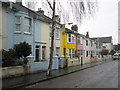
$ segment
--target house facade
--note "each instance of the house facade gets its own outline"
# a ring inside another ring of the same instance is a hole
[[[4,10],[2,14],[4,14],[5,15],[1,15],[5,17],[2,23],[2,27],[4,27],[2,32],[6,38],[4,39],[3,37],[2,43],[3,45],[1,46],[5,46],[2,48],[7,50],[14,47],[15,45],[25,41],[26,42],[30,44],[28,45],[31,45],[32,54],[30,55],[34,56],[34,59],[46,59],[48,58],[48,54],[46,54],[49,49],[49,33],[50,29],[49,24],[51,19],[45,16],[46,15],[41,15],[23,6],[22,7],[22,3],[15,3],[7,2],[5,8],[7,8],[7,10],[6,12],[2,6],[3,11]],[[45,38],[45,33],[47,37],[48,36],[46,40]],[[47,51],[43,51],[43,49],[46,49]],[[7,22],[6,20],[7,18]],[[4,26],[5,25],[7,26]],[[47,55],[44,55],[45,54]]]
[[[92,40],[96,40],[98,42],[97,47],[102,49],[106,49],[110,52],[113,48],[113,45],[112,36],[108,36],[110,37],[103,37],[91,38]],[[101,46],[102,46],[102,47],[101,48]]]
[[[70,58],[74,58],[75,57],[76,43],[76,36],[72,30],[65,28],[65,30],[62,34],[62,55],[65,56],[69,56]]]

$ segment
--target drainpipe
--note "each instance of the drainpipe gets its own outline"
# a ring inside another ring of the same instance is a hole
[[[75,35],[76,37],[76,50],[75,55],[77,58],[77,34]]]

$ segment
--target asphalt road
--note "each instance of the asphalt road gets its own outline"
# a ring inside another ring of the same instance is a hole
[[[25,87],[28,88],[118,88],[118,62],[116,59],[115,61],[103,64],[90,68],[77,72],[67,75],[63,76],[53,79],[39,83],[29,86]]]

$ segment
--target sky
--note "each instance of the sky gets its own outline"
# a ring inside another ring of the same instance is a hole
[[[83,23],[82,24],[79,28],[79,33],[84,34],[86,34],[87,30],[89,32],[89,36],[92,37],[101,37],[112,36],[113,40],[113,43],[116,44],[118,43],[118,1],[120,0],[98,0],[98,10],[95,15],[95,16],[90,19],[84,19]]]

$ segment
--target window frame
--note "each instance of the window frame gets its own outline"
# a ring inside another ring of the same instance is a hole
[[[68,43],[75,43],[75,36],[71,34],[68,34]]]
[[[20,15],[16,15],[15,18],[15,32],[17,33],[21,33],[21,21],[22,19]],[[18,23],[17,17],[19,17],[19,21]],[[19,30],[17,30],[17,26],[19,26]]]
[[[30,29],[28,30],[25,29],[27,28],[24,28],[24,33],[27,34],[31,34],[32,32],[32,18],[28,17],[24,17],[24,19],[28,19],[29,20],[29,24],[25,24],[25,21],[24,23],[24,27],[27,27]]]
[[[70,58],[74,58],[75,54],[75,49],[68,49],[68,56],[70,56]]]

